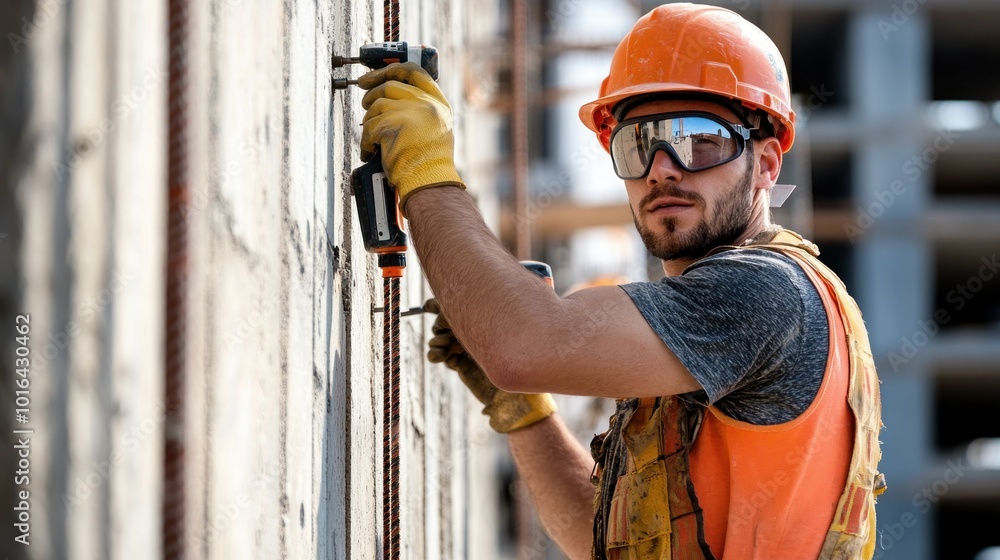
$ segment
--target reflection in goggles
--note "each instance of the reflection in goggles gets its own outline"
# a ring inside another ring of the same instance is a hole
[[[740,156],[751,133],[745,126],[728,123],[709,113],[668,113],[627,120],[617,126],[611,136],[611,151],[616,173],[623,179],[638,179],[645,176],[656,151],[660,149],[666,150],[682,168],[688,171],[697,171],[723,164]]]

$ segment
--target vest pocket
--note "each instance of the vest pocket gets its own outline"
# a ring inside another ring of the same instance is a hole
[[[607,553],[609,560],[639,559],[650,560],[670,560],[670,535],[671,529],[666,470],[662,459],[647,464],[642,470],[630,472],[619,478],[612,501],[607,534]]]

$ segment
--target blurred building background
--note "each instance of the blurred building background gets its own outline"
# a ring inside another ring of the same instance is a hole
[[[9,0],[0,11],[0,27],[10,45],[0,49],[0,333],[0,425],[9,435],[15,424],[14,316],[32,314],[32,546],[13,545],[17,484],[0,484],[0,553],[15,558],[375,558],[380,556],[381,302],[375,263],[363,250],[346,180],[358,161],[360,94],[330,89],[331,77],[360,74],[360,70],[330,70],[329,58],[382,38],[382,2],[233,0],[138,2],[117,0]],[[1000,0],[714,0],[760,25],[784,52],[798,106],[799,132],[780,181],[799,185],[775,219],[815,240],[862,306],[883,383],[883,463],[890,490],[879,500],[880,559],[1000,559],[1000,83]],[[595,98],[615,46],[639,16],[661,2],[630,0],[401,0],[403,38],[441,49],[441,85],[455,108],[458,162],[487,219],[515,254],[552,263],[559,292],[594,283],[656,280],[661,267],[646,256],[607,156],[576,116],[580,104]],[[512,469],[501,437],[493,436],[458,380],[421,359],[430,322],[420,316],[403,319],[403,534],[405,558],[562,559],[541,531]],[[561,409],[584,444],[605,428],[609,402],[566,397]],[[404,307],[416,307],[429,295],[412,254],[402,295]],[[184,276],[178,284],[172,221],[179,213],[186,221]],[[17,470],[11,435],[0,447],[0,476]],[[179,165],[188,198],[171,212],[169,197]],[[187,81],[180,97],[170,97],[179,74]],[[185,295],[183,308],[171,303],[168,293]]]

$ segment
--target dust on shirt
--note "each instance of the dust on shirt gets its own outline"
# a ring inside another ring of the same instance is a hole
[[[764,249],[741,249],[721,252],[698,261],[680,275],[652,283],[635,283],[622,286],[649,324],[704,389],[686,396],[713,404],[730,417],[757,425],[774,425],[792,420],[808,408],[822,383],[828,353],[829,339],[827,316],[818,292],[803,270],[789,257]]]

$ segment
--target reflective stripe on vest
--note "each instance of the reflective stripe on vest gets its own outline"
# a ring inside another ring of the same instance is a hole
[[[611,560],[715,558],[706,543],[705,524],[689,470],[692,452],[702,422],[706,423],[704,443],[714,452],[725,451],[726,424],[741,424],[732,419],[726,422],[716,410],[705,415],[703,406],[692,406],[679,397],[620,401],[618,417],[601,448],[607,450],[619,449],[623,457],[597,457],[599,465],[620,465],[601,474],[598,489],[595,528],[601,527],[605,539],[595,539],[594,558]],[[841,414],[846,422],[854,417],[853,450],[848,440],[842,463],[850,456],[850,466],[837,478],[845,483],[835,508],[836,489],[830,491],[832,520],[822,544],[817,535],[803,547],[819,552],[820,559],[872,558],[875,544],[875,496],[884,490],[884,479],[876,470],[880,455],[878,438],[881,412],[877,379],[865,329],[858,308],[838,278],[815,258],[819,251],[809,242],[788,230],[778,233],[769,243],[752,247],[780,252],[801,264],[830,310],[839,308],[839,317],[830,315],[831,335],[840,334],[838,345],[832,337],[830,355],[841,349],[835,361],[841,376],[831,389],[846,397],[850,412]],[[725,521],[713,518],[711,523],[727,523],[721,530],[721,542],[713,543],[727,550],[725,557],[753,557],[761,536],[779,543],[783,535],[769,535],[766,528],[749,524],[744,528],[730,523],[735,512],[727,510]],[[812,408],[816,405],[831,376],[829,366]],[[837,437],[848,438],[851,434],[845,428]],[[843,379],[844,368],[850,371],[847,381]],[[739,427],[729,432],[739,437]],[[795,520],[789,520],[790,530],[794,530]],[[721,447],[713,438],[723,437]],[[623,407],[634,409],[623,415]],[[786,494],[795,488],[781,488]],[[740,249],[730,246],[719,250]]]

